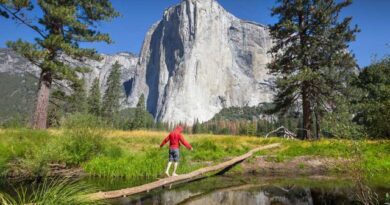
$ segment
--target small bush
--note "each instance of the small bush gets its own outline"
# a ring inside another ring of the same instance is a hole
[[[27,123],[26,118],[22,117],[18,115],[17,115],[5,121],[0,124],[2,128],[21,128],[26,127]]]
[[[94,116],[95,115],[81,113],[77,113],[67,116],[61,123],[62,127],[66,129],[82,129],[86,128],[93,129],[102,129],[107,128],[107,123],[103,120],[98,117]]]
[[[85,128],[83,129],[66,130],[64,134],[63,144],[62,146],[63,148],[64,161],[68,164],[74,165],[78,165],[88,160],[93,156],[100,154],[104,148],[105,140],[99,132]]]

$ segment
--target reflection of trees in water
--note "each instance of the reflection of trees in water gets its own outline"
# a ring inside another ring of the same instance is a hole
[[[249,185],[243,185],[241,186],[221,189],[206,193],[198,192],[192,192],[188,190],[171,190],[162,192],[158,194],[153,194],[136,199],[128,200],[121,204],[136,205],[170,205],[174,204],[189,205],[218,205],[222,204],[231,205],[294,205],[314,205],[318,204],[323,205],[342,204],[346,205],[351,204],[358,204],[354,197],[353,191],[349,190],[335,188],[331,190],[327,189],[294,187],[294,186],[287,187],[269,186]]]

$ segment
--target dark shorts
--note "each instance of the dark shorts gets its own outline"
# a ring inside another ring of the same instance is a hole
[[[169,149],[169,161],[172,162],[178,162],[180,157],[179,150],[180,149]]]

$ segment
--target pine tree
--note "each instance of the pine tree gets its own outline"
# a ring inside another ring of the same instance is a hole
[[[198,119],[197,118],[192,128],[192,134],[196,134],[200,133],[200,124]]]
[[[357,113],[354,120],[365,128],[365,130],[370,137],[381,138],[390,138],[390,74],[390,55],[381,60],[373,63],[364,69],[359,75],[358,79],[355,83],[357,88],[359,88],[361,94],[360,99],[357,100]]]
[[[341,91],[345,86],[345,77],[352,74],[356,65],[353,55],[347,51],[348,47],[348,43],[355,39],[355,33],[359,31],[357,26],[351,29],[350,24],[352,18],[348,17],[340,21],[338,18],[341,10],[345,7],[351,4],[351,0],[346,0],[337,4],[335,0],[278,0],[279,5],[272,9],[272,16],[278,16],[279,20],[275,25],[270,26],[270,33],[274,40],[274,46],[270,52],[273,58],[272,62],[268,66],[272,74],[277,74],[278,78],[276,82],[277,94],[274,101],[276,105],[275,110],[285,112],[295,103],[301,103],[303,114],[303,128],[305,131],[305,138],[311,138],[312,122],[313,111],[317,116],[318,120],[325,107],[332,103],[332,98],[343,93]],[[319,122],[316,127],[319,129]]]
[[[99,32],[95,29],[99,22],[109,20],[119,15],[108,0],[92,0],[88,1],[80,0],[41,0],[36,2],[42,12],[35,12],[42,15],[35,19],[28,19],[26,12],[32,12],[34,5],[31,0],[12,1],[10,0],[0,0],[0,16],[14,20],[32,29],[38,36],[33,43],[20,40],[13,42],[8,42],[7,45],[35,65],[41,69],[36,107],[32,127],[39,129],[45,129],[47,125],[47,118],[50,93],[54,80],[63,80],[74,81],[78,78],[77,73],[88,72],[87,68],[72,68],[64,62],[61,57],[65,55],[74,59],[80,60],[85,58],[100,59],[94,49],[79,48],[79,42],[102,42],[111,43],[110,37],[106,34]]]
[[[75,112],[82,113],[86,113],[87,111],[87,100],[85,86],[85,80],[83,79],[78,79],[71,85],[73,92],[70,96],[66,96],[66,100],[65,101],[67,105],[68,109],[69,110],[65,110],[69,113],[77,113]]]
[[[147,118],[149,114],[146,110],[144,93],[142,94],[139,99],[136,107],[135,114],[132,125],[133,129],[135,129],[146,128],[146,124]]]
[[[101,116],[101,100],[100,83],[99,78],[95,78],[89,91],[88,99],[87,100],[88,108],[88,112],[96,116]]]
[[[102,113],[105,118],[109,120],[113,120],[115,115],[118,113],[120,105],[119,101],[121,96],[121,86],[120,81],[121,69],[120,71],[121,66],[117,61],[112,67],[111,71],[107,79],[107,88],[104,94],[103,98],[102,109]]]

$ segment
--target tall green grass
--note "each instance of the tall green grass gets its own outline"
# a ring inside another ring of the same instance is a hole
[[[127,151],[115,151],[115,156],[112,155],[110,149],[116,146],[107,146],[105,151],[100,155],[82,165],[89,174],[101,177],[158,177],[163,173],[168,159],[168,147],[160,148],[158,146],[161,140],[160,138],[148,137],[150,138],[128,137],[130,138],[112,139],[110,144],[119,144],[128,143],[126,148],[121,148]],[[183,147],[180,152],[180,160],[178,173],[186,173],[197,169],[204,166],[207,166],[221,162],[227,159],[247,152],[250,148],[245,144],[236,144],[235,138],[226,137],[215,139],[204,137],[191,137],[192,145],[195,151],[188,151]]]
[[[9,175],[21,177],[28,177],[45,176],[49,171],[49,165],[53,163],[60,163],[64,164],[68,167],[77,167],[84,162],[99,154],[104,148],[104,139],[100,132],[88,129],[63,130],[60,135],[49,131],[40,131],[25,129],[18,129],[16,130],[6,130],[0,133],[0,171],[3,176]]]
[[[5,205],[24,205],[28,204],[41,205],[94,205],[105,204],[101,201],[94,201],[86,197],[86,194],[95,192],[96,190],[90,186],[83,183],[67,180],[69,179],[57,179],[53,180],[46,180],[42,183],[35,187],[30,190],[24,187],[15,190],[17,195],[14,197],[4,193],[0,193],[0,204]]]
[[[67,168],[82,167],[85,172],[92,176],[107,177],[125,177],[129,178],[140,177],[157,177],[163,173],[168,159],[168,147],[159,148],[160,142],[168,133],[142,131],[126,132],[105,130],[100,128],[98,123],[84,123],[92,119],[85,117],[80,121],[73,119],[64,129],[44,131],[38,131],[26,129],[12,129],[0,130],[0,171],[3,175],[46,176],[50,171],[49,163],[65,164]],[[256,154],[273,156],[275,162],[283,162],[299,156],[309,156],[350,159],[354,157],[353,147],[358,146],[362,153],[363,165],[366,172],[375,173],[390,173],[390,141],[372,141],[327,140],[311,141],[285,140],[277,138],[263,138],[249,137],[202,135],[186,135],[187,140],[193,145],[195,151],[189,151],[182,147],[178,173],[186,173],[202,167],[213,165],[244,153],[251,149],[261,145],[278,142],[282,143],[282,147],[278,149],[266,150]],[[76,126],[83,123],[89,126]]]

